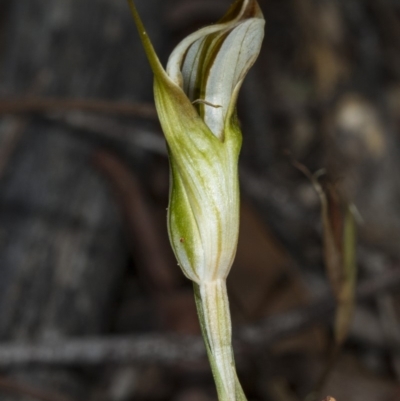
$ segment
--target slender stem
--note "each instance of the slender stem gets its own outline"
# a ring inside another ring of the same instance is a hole
[[[233,354],[231,320],[230,315],[229,304],[225,280],[216,280],[208,283],[204,283],[200,285],[194,284],[195,299],[203,337],[206,346],[207,352],[217,389],[219,401],[227,401],[246,400],[245,396],[237,377]]]

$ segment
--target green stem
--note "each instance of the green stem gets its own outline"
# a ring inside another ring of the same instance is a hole
[[[237,377],[233,354],[231,324],[229,305],[225,280],[216,280],[208,283],[198,284],[194,284],[194,290],[197,309],[204,341],[206,346],[207,352],[217,389],[219,401],[247,401]]]

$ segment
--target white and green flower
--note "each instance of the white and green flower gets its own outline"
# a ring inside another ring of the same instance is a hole
[[[236,114],[236,104],[239,90],[246,75],[258,56],[264,33],[264,18],[256,0],[237,0],[217,24],[203,28],[185,38],[173,51],[164,70],[151,44],[132,0],[128,0],[143,44],[154,74],[154,92],[157,111],[168,146],[171,169],[171,184],[168,214],[168,227],[171,244],[177,259],[185,275],[195,283],[195,293],[202,328],[220,399],[231,400],[244,398],[235,371],[231,345],[231,328],[229,308],[225,281],[235,256],[239,229],[239,205],[238,160],[242,137]]]
[[[171,243],[177,258],[186,276],[197,283],[207,282],[220,278],[226,278],[235,255],[238,235],[239,211],[239,197],[237,168],[239,151],[241,146],[241,134],[235,111],[237,96],[244,78],[258,55],[263,37],[264,18],[255,0],[238,0],[218,24],[203,28],[185,38],[172,52],[165,71],[159,62],[132,2],[130,2],[138,29],[155,76],[154,89],[157,111],[168,144],[172,174],[172,181],[168,221]]]

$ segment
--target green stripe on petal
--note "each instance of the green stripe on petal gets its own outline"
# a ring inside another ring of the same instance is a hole
[[[252,1],[237,1],[229,12],[233,19],[222,18],[223,23],[204,28],[184,39],[172,53],[167,66],[167,72],[171,79],[182,87],[185,93],[192,102],[196,101],[196,109],[214,135],[223,141],[224,135],[225,120],[230,117],[227,110],[232,110],[231,103],[236,101],[238,91],[245,76],[259,54],[264,32],[264,20],[256,2]]]
[[[225,277],[228,273],[234,257],[237,243],[239,219],[238,161],[241,139],[239,132],[234,140],[222,142],[217,139],[199,116],[189,101],[179,102],[159,81],[155,79],[155,98],[161,124],[168,143],[172,169],[171,203],[169,209],[169,230],[175,253],[185,273],[194,268],[197,275],[189,277],[197,282]],[[186,248],[186,255],[196,255],[194,250],[187,250],[192,241],[187,242],[183,228],[185,223],[178,224],[176,219],[184,214],[183,205],[187,214],[193,216],[190,221],[195,222],[199,240],[196,246],[202,249],[204,256],[200,263],[200,257],[194,258],[199,264],[185,268],[183,256],[181,260],[179,249]],[[178,244],[178,238],[184,238],[184,242]],[[186,197],[181,202],[178,197]],[[179,204],[179,210],[174,208]]]

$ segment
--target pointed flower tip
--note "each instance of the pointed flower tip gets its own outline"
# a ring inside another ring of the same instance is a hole
[[[163,80],[168,79],[168,78],[159,60],[151,42],[148,36],[142,21],[133,0],[127,0],[129,6],[131,11],[132,17],[134,21],[136,26],[143,46],[147,57],[149,61],[151,68],[156,78]]]
[[[264,16],[260,7],[257,0],[236,0],[227,12],[221,19],[217,24],[226,24],[227,29],[233,29],[237,26],[247,22],[250,20],[255,22],[260,25],[260,30],[262,30],[265,22]]]
[[[264,19],[264,17],[260,7],[256,0],[236,0],[231,6],[225,15],[220,19],[218,23],[223,23],[242,20],[252,18],[257,18]]]

